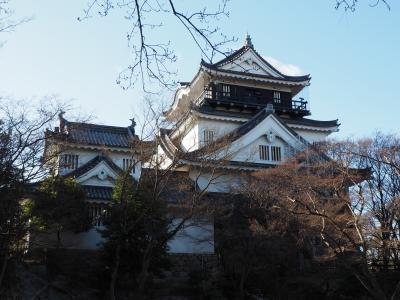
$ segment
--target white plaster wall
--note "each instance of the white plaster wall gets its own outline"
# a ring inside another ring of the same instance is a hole
[[[135,165],[135,172],[131,175],[136,179],[140,178],[141,170],[141,161],[140,163],[135,155],[133,158],[131,153],[124,153],[108,150],[107,154],[111,159],[114,163],[122,169],[123,167],[123,160],[124,158],[128,159],[132,158],[137,162]],[[73,148],[70,148],[61,153],[61,155],[66,154],[72,154],[79,155],[78,163],[78,167],[80,167],[88,162],[100,154],[102,152],[98,150],[89,150]],[[59,174],[63,175],[73,171],[69,169],[61,169]]]
[[[141,162],[139,161],[137,156],[133,155],[132,154],[132,153],[131,153],[109,152],[108,154],[114,163],[122,169],[123,167],[123,159],[133,159],[135,162],[135,172],[133,173],[132,174],[133,177],[137,179],[140,178],[141,170]]]
[[[276,137],[272,143],[268,141],[265,135],[263,135],[256,139],[255,141],[239,150],[239,151],[232,155],[232,161],[251,162],[260,163],[275,164],[280,163],[275,161],[269,160],[260,160],[259,151],[259,145],[276,146],[281,147],[281,151],[282,161],[286,158],[285,148],[285,143],[281,139]],[[270,158],[271,160],[271,153]]]
[[[306,140],[311,143],[316,142],[324,141],[325,140],[327,136],[331,134],[330,132],[312,131],[310,130],[293,128],[293,130],[301,136]]]
[[[104,240],[101,235],[101,233],[97,230],[99,229],[103,229],[103,226],[97,226],[88,230],[88,231],[76,234],[72,233],[71,243],[68,248],[82,249],[95,250],[100,248],[101,244]]]
[[[257,141],[261,137],[272,132],[273,135],[279,137],[294,148],[298,148],[301,146],[297,138],[292,135],[281,123],[277,121],[273,115],[270,115],[259,123],[252,130],[233,142],[230,146],[230,153],[239,153],[243,149],[249,145],[251,145]],[[273,143],[278,142],[278,138],[275,138],[275,141]]]
[[[149,162],[144,165],[146,169],[147,168],[152,168],[156,167],[156,162],[157,160],[159,170],[160,169],[167,169],[172,164],[172,160],[166,154],[161,146],[158,146],[157,150],[157,154],[154,155],[151,162]]]
[[[214,227],[212,221],[188,221],[184,228],[172,239],[168,243],[169,248],[168,252],[173,253],[214,253]],[[79,233],[66,232],[62,234],[62,243],[65,248],[80,249],[88,249],[95,250],[100,248],[103,241],[104,241],[98,229],[103,229],[103,226],[96,226],[85,232]],[[181,220],[177,219],[174,223],[176,224]]]
[[[190,152],[198,149],[204,145],[204,130],[214,130],[214,139],[220,138],[237,128],[242,123],[228,121],[216,120],[204,119],[202,118],[197,120],[197,122],[185,135],[182,139],[181,148],[185,151]]]
[[[181,143],[181,147],[184,151],[188,152],[196,150],[199,148],[199,129],[198,124],[195,124],[185,135],[182,139]]]
[[[78,167],[79,167],[85,164],[89,161],[97,156],[99,152],[97,151],[89,150],[85,150],[73,148],[69,148],[71,149],[67,149],[60,154],[60,157],[65,154],[70,154],[79,155],[78,163]],[[73,171],[74,170],[68,169],[60,168],[60,174],[63,175]]]
[[[204,130],[214,130],[214,139],[217,139],[222,137],[231,132],[240,126],[242,123],[223,120],[222,120],[221,120],[199,119],[198,126],[198,132],[200,139],[200,143],[204,143]]]
[[[208,192],[223,193],[228,193],[233,191],[240,187],[242,182],[242,178],[236,175],[232,174],[228,172],[222,173],[203,173],[203,172],[199,175],[198,171],[194,170],[189,172],[189,176],[197,185],[201,190],[207,190]]]
[[[97,229],[103,229],[103,226],[96,226],[91,228],[85,232],[76,233],[69,231],[62,231],[61,236],[61,245],[63,248],[74,249],[87,249],[94,250],[99,249],[104,239],[102,238],[101,234]],[[34,245],[48,245],[48,247],[56,247],[57,243],[57,236],[55,232],[49,232],[47,233],[35,233],[31,235],[31,240]]]
[[[214,253],[214,227],[212,221],[194,221],[190,220],[185,223],[185,227],[177,233],[175,237],[168,242],[169,252],[170,253]],[[182,219],[176,219],[173,224],[178,224]]]

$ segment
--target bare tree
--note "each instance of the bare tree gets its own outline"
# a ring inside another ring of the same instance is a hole
[[[113,248],[109,293],[110,299],[115,299],[118,279],[122,270],[128,261],[122,257],[128,246],[127,242],[136,234],[143,232],[138,228],[145,227],[145,244],[139,260],[140,269],[134,277],[136,282],[135,299],[143,299],[145,295],[145,286],[151,273],[151,266],[159,259],[160,249],[166,248],[168,243],[178,235],[183,229],[193,225],[192,220],[197,217],[211,219],[215,208],[206,199],[208,188],[217,182],[222,175],[220,170],[224,165],[224,161],[228,157],[223,157],[212,148],[201,151],[201,155],[191,157],[194,165],[182,172],[182,161],[187,160],[189,155],[175,148],[174,152],[163,155],[160,150],[163,146],[162,133],[165,124],[160,116],[161,109],[156,109],[153,103],[149,102],[149,107],[145,113],[146,119],[140,131],[145,136],[133,146],[132,152],[139,153],[141,160],[136,163],[143,164],[142,175],[132,189],[131,178],[128,172],[121,178],[117,188],[119,197],[110,209],[112,217],[113,209],[120,210],[119,224],[116,232],[112,233],[112,228],[106,231],[106,237],[113,236]],[[142,202],[146,208],[137,215],[128,214],[131,202]],[[167,230],[160,229],[160,222],[161,218]],[[167,210],[160,216],[160,209],[165,205]],[[194,178],[188,177],[191,170]],[[149,142],[144,141],[145,138],[151,138]],[[135,272],[132,268],[129,272]]]
[[[326,257],[331,257],[343,262],[344,266],[349,269],[362,285],[374,299],[398,299],[400,290],[400,281],[395,284],[394,290],[388,291],[379,279],[377,274],[390,275],[385,268],[377,268],[373,265],[375,257],[383,257],[383,266],[388,263],[389,257],[396,263],[397,256],[392,253],[398,250],[398,233],[397,228],[398,204],[398,174],[388,171],[383,155],[391,165],[396,155],[388,154],[388,150],[398,149],[394,140],[378,137],[375,143],[371,141],[362,141],[358,143],[345,142],[324,145],[324,149],[333,159],[319,155],[320,151],[308,153],[298,162],[279,167],[273,170],[266,170],[256,175],[260,181],[270,183],[263,189],[266,196],[258,199],[263,206],[267,198],[272,196],[281,202],[276,208],[287,210],[301,219],[301,223],[305,225],[307,230],[319,237],[328,250]]]
[[[228,42],[235,40],[224,35],[214,23],[220,19],[228,16],[227,5],[228,0],[219,0],[212,4],[210,2],[211,9],[206,6],[202,8],[196,3],[191,2],[189,6],[182,7],[182,3],[177,3],[173,0],[90,0],[84,14],[78,20],[88,19],[94,15],[107,16],[114,10],[122,10],[131,25],[127,34],[128,45],[132,50],[132,61],[127,68],[120,72],[117,81],[124,89],[133,87],[139,81],[144,91],[153,91],[151,85],[157,84],[162,88],[175,88],[175,73],[173,65],[177,59],[172,43],[168,38],[161,40],[154,35],[152,31],[159,30],[167,24],[170,16],[183,27],[182,35],[185,31],[198,47],[206,60],[212,61],[216,54],[226,54],[222,49]]]
[[[15,11],[12,8],[12,1],[10,0],[0,0],[0,34],[14,32],[15,28],[24,23],[28,22],[33,19],[29,17],[14,19],[15,15]],[[2,45],[1,43],[0,46]]]
[[[354,12],[359,4],[359,0],[336,0],[336,3],[335,8],[337,9],[341,9],[342,7],[345,11],[349,11]],[[371,0],[369,5],[372,7],[376,7],[380,5],[384,5],[389,11],[391,8],[391,7],[388,0]]]
[[[354,142],[339,143],[333,144],[333,156],[343,164],[358,168],[368,168],[372,175],[362,182],[353,186],[350,191],[353,198],[358,200],[358,202],[363,204],[363,211],[368,221],[369,242],[375,250],[370,253],[371,257],[376,267],[383,268],[400,269],[399,252],[399,246],[400,230],[398,222],[400,194],[400,174],[399,170],[400,162],[400,140],[397,136],[378,133],[373,137]]]
[[[1,261],[0,284],[0,292],[1,290],[3,281],[7,271],[8,261],[22,253],[25,243],[24,238],[26,237],[27,221],[23,211],[21,202],[23,198],[30,189],[30,183],[43,177],[46,172],[44,166],[46,162],[42,159],[45,143],[45,139],[44,130],[50,125],[57,115],[62,105],[50,100],[43,103],[37,107],[33,107],[28,102],[14,101],[11,99],[0,99],[0,140],[1,145],[0,156],[0,212],[0,253]]]

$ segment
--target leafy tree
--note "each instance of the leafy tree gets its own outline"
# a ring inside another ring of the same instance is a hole
[[[113,192],[113,203],[106,215],[104,219],[105,230],[101,232],[106,239],[104,246],[104,253],[111,270],[110,287],[110,294],[111,298],[115,297],[115,288],[118,278],[126,278],[133,282],[139,298],[143,292],[144,284],[150,272],[156,273],[166,266],[166,261],[167,244],[162,242],[168,234],[168,220],[166,212],[166,204],[160,201],[154,201],[151,195],[151,188],[145,180],[138,183],[128,174],[126,174],[117,179]]]
[[[280,180],[273,182],[269,180],[267,185],[261,180],[252,179],[248,181],[240,190],[240,194],[233,197],[233,205],[218,217],[218,222],[216,226],[217,244],[218,251],[222,257],[226,274],[234,280],[237,289],[235,295],[237,299],[245,299],[245,292],[256,289],[268,295],[272,294],[280,298],[288,292],[288,278],[296,273],[304,264],[304,258],[310,257],[308,243],[311,236],[300,223],[297,217],[290,214],[287,210],[280,208],[283,204],[279,199],[265,191]]]
[[[32,201],[29,205],[30,213],[32,217],[33,223],[37,225],[39,229],[55,231],[57,235],[57,249],[61,244],[61,232],[64,230],[70,230],[74,232],[79,232],[87,230],[90,227],[91,223],[85,202],[85,194],[81,186],[73,178],[66,178],[59,176],[45,178],[40,184],[38,190],[34,193]]]

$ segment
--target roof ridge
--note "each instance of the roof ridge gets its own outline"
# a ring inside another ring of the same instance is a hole
[[[240,56],[249,50],[249,51],[253,51],[256,56],[264,63],[274,71],[279,74],[282,78],[283,79],[292,80],[296,79],[297,80],[303,79],[301,80],[309,80],[311,79],[310,74],[306,74],[297,76],[287,75],[283,73],[276,68],[261,55],[253,48],[248,46],[242,46],[242,47],[232,53],[221,60],[215,63],[211,63],[205,62],[202,58],[201,63],[201,64],[207,67],[212,68],[217,68],[229,62],[234,60],[236,57]],[[223,71],[228,71],[238,73],[244,73],[253,75],[257,75],[255,74],[238,71],[224,70],[220,70]],[[273,76],[267,76],[273,78],[277,79]]]
[[[106,125],[90,123],[82,122],[70,122],[66,123],[69,125],[73,125],[87,127],[93,127],[108,128],[113,129],[128,130],[128,126],[125,127],[121,126]]]

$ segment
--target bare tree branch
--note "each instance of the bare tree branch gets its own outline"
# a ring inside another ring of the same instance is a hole
[[[125,11],[125,18],[130,22],[131,26],[127,34],[128,45],[132,50],[132,63],[118,75],[117,83],[124,89],[133,88],[138,82],[146,93],[158,93],[163,87],[172,90],[176,84],[175,79],[177,72],[174,68],[174,63],[178,60],[171,41],[167,39],[162,40],[153,38],[152,30],[160,30],[167,25],[162,21],[172,15],[183,27],[200,50],[206,60],[211,62],[216,54],[226,55],[222,48],[228,43],[236,39],[229,38],[221,33],[220,28],[213,24],[224,17],[228,17],[227,6],[228,0],[219,0],[216,8],[211,11],[205,7],[201,9],[179,9],[174,0],[92,0],[87,5],[82,17],[77,19],[82,21],[96,15],[104,17],[109,15],[112,10],[119,9]],[[154,89],[155,84],[161,89]]]

